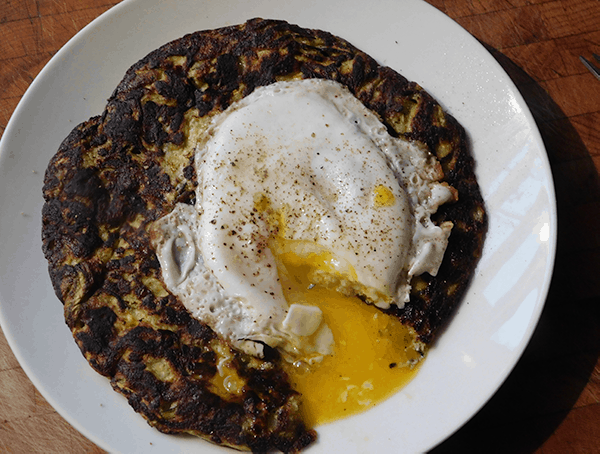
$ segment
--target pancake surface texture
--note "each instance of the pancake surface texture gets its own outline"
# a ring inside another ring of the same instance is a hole
[[[275,449],[296,453],[314,441],[317,433],[305,425],[299,411],[301,396],[292,389],[275,350],[266,348],[263,359],[235,350],[205,324],[193,318],[163,282],[160,265],[150,239],[153,223],[172,212],[178,203],[195,204],[197,183],[194,159],[197,139],[214,117],[259,87],[282,81],[315,78],[337,81],[380,118],[392,136],[425,146],[438,160],[444,175],[442,180],[457,190],[458,201],[442,205],[432,219],[438,225],[450,220],[453,226],[446,252],[436,278],[426,273],[413,277],[410,299],[402,308],[393,305],[385,311],[413,328],[424,345],[433,343],[466,289],[482,249],[487,220],[464,130],[426,91],[339,38],[322,31],[304,29],[281,21],[254,19],[241,25],[194,33],[162,46],[131,67],[111,96],[103,113],[79,125],[71,132],[49,164],[45,177],[42,239],[52,284],[64,307],[65,320],[85,358],[96,371],[109,378],[114,389],[126,396],[131,406],[160,431],[172,434],[192,434],[222,445],[259,452]]]

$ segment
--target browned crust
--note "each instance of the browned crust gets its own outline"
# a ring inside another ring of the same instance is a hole
[[[192,155],[184,157],[185,164],[179,172],[165,172],[171,152],[186,143],[185,114],[196,108],[200,116],[214,114],[258,87],[286,78],[326,78],[344,83],[365,105],[379,115],[393,135],[423,142],[439,158],[447,181],[459,191],[459,201],[441,208],[435,221],[450,220],[455,224],[447,252],[437,279],[426,275],[415,280],[410,302],[402,309],[389,310],[416,329],[424,343],[432,342],[465,291],[482,248],[486,217],[463,129],[422,88],[374,60],[345,41],[325,32],[304,29],[283,22],[254,19],[243,25],[194,33],[161,47],[131,67],[110,98],[103,113],[76,127],[50,162],[45,178],[42,239],[53,287],[64,306],[66,322],[86,359],[98,372],[110,378],[114,388],[128,398],[131,405],[161,431],[169,433],[190,433],[237,449],[297,451],[314,441],[315,433],[305,428],[297,413],[298,397],[277,365],[277,357],[262,362],[235,352],[233,364],[246,383],[244,395],[224,398],[211,391],[208,383],[216,371],[215,342],[223,342],[205,325],[192,319],[175,297],[167,292],[160,279],[159,265],[146,233],[147,225],[170,211],[177,202],[193,203],[195,184]],[[151,365],[160,360],[169,365],[170,379],[153,375]]]

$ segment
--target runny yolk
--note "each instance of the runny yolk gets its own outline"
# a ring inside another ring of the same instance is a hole
[[[392,395],[410,381],[418,369],[416,365],[423,355],[414,349],[414,333],[398,321],[357,298],[344,296],[334,290],[310,283],[309,275],[316,271],[332,272],[331,261],[335,259],[328,253],[295,254],[294,247],[276,247],[271,249],[287,251],[277,255],[278,271],[288,304],[299,303],[318,306],[323,311],[323,320],[332,330],[335,343],[335,354],[324,358],[322,362],[310,365],[301,361],[284,365],[294,388],[301,393],[304,417],[309,426],[316,426],[367,410]],[[279,245],[287,240],[278,237]]]

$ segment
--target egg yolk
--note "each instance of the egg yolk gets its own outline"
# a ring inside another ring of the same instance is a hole
[[[392,191],[387,186],[381,185],[377,185],[374,190],[374,203],[375,207],[380,207],[391,206],[395,203],[395,198]]]
[[[308,425],[313,427],[364,411],[389,397],[400,389],[415,375],[423,353],[416,350],[414,332],[393,318],[355,297],[345,296],[333,290],[311,282],[310,275],[316,271],[332,272],[334,257],[327,252],[304,254],[294,252],[302,249],[301,241],[292,246],[283,243],[294,242],[280,237],[272,240],[279,243],[270,249],[287,252],[276,255],[278,271],[284,294],[289,304],[298,303],[318,306],[323,314],[323,320],[331,329],[334,337],[335,351],[333,355],[325,356],[321,362],[310,364],[303,361],[284,363],[293,387],[302,394],[303,415]]]

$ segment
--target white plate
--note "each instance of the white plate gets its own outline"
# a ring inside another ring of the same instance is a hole
[[[320,440],[308,451],[313,453],[390,451],[415,452],[428,450],[454,432],[483,406],[509,374],[530,339],[545,301],[554,260],[557,222],[552,180],[543,144],[526,104],[501,67],[474,38],[443,14],[422,1],[379,0],[376,9],[359,0],[321,0],[313,2],[177,0],[131,0],[118,5],[88,26],[59,51],[32,84],[13,115],[0,144],[0,235],[3,247],[0,262],[0,320],[5,334],[24,370],[47,400],[74,426],[102,448],[112,452],[222,452],[220,448],[196,439],[166,436],[150,428],[109,385],[86,364],[63,321],[61,306],[53,293],[41,249],[40,231],[41,193],[44,170],[58,146],[76,124],[102,112],[105,102],[128,67],[153,49],[188,32],[239,23],[256,16],[284,19],[305,27],[318,28],[337,34],[426,88],[468,130],[477,164],[477,173],[490,217],[490,228],[476,276],[454,319],[426,360],[418,375],[404,390],[370,412],[319,428]]]

